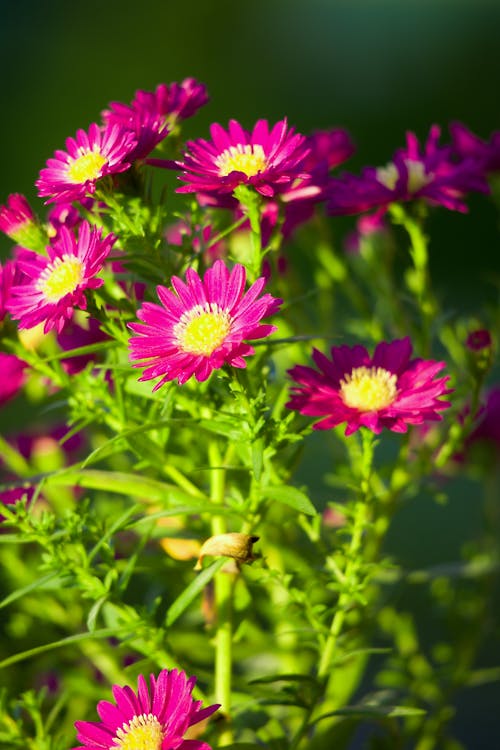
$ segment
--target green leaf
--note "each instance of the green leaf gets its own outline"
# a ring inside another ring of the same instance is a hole
[[[217,560],[208,567],[202,570],[196,577],[173,603],[169,608],[166,614],[166,626],[168,627],[173,624],[189,605],[227,561],[224,557]]]
[[[262,489],[262,494],[266,497],[270,499],[289,506],[298,511],[313,516],[317,514],[317,511],[305,493],[294,486],[267,486]]]
[[[361,718],[370,718],[383,717],[394,718],[408,716],[421,716],[426,714],[425,710],[420,708],[403,706],[371,705],[360,705],[356,706],[349,706],[318,716],[314,723],[316,723],[326,718],[337,716],[341,716]]]
[[[118,637],[119,633],[115,628],[108,628],[99,630],[92,633],[88,632],[76,634],[51,643],[42,645],[26,651],[15,654],[7,658],[0,662],[0,669],[11,665],[42,653],[69,645],[83,640],[109,638],[113,636]]]
[[[45,584],[57,578],[60,574],[53,572],[13,592],[8,596],[3,599],[0,603],[0,609],[8,605],[14,601],[35,590],[45,587]]]

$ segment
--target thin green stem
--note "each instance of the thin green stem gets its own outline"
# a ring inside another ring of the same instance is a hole
[[[232,643],[233,633],[232,612],[233,586],[234,582],[232,574],[221,570],[215,576],[214,582],[217,619],[215,639],[215,694],[216,702],[220,703],[222,712],[229,718],[231,705],[232,677]],[[211,469],[210,482],[210,492],[212,503],[223,506],[225,493],[225,470],[222,465],[221,455],[216,441],[212,440],[209,444],[208,452]],[[212,515],[211,530],[213,536],[226,533],[226,521],[223,515]],[[220,744],[230,744],[233,740],[232,731],[228,724],[219,738]]]

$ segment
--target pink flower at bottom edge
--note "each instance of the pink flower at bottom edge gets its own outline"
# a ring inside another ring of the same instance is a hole
[[[344,434],[349,435],[364,426],[378,435],[384,427],[395,432],[406,432],[409,425],[442,419],[439,412],[449,407],[449,402],[439,399],[452,391],[445,386],[450,376],[435,379],[435,375],[444,367],[446,363],[419,359],[411,359],[412,347],[410,339],[406,338],[378,344],[372,357],[362,345],[332,347],[330,359],[317,350],[313,350],[313,359],[320,371],[299,364],[288,372],[298,385],[292,386],[292,396],[286,407],[296,410],[305,415],[324,418],[314,425],[313,429],[330,429],[344,422],[348,425]]]
[[[206,743],[195,740],[183,740],[184,736],[189,727],[207,718],[219,708],[218,704],[202,708],[202,701],[195,701],[191,695],[196,681],[195,677],[188,678],[184,671],[172,670],[161,670],[158,676],[150,675],[149,686],[143,676],[139,675],[136,693],[128,686],[121,687],[114,684],[112,691],[116,703],[101,700],[96,707],[101,721],[97,722],[75,721],[78,742],[84,743],[73,750],[137,750],[144,747],[153,750],[211,750]]]

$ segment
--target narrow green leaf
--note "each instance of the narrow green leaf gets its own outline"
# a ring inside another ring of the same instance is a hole
[[[0,603],[0,609],[8,605],[14,601],[33,591],[44,587],[46,583],[57,578],[59,574],[55,572],[53,572],[35,581],[24,587],[12,592],[9,596],[5,597]]]
[[[69,645],[81,641],[95,638],[96,639],[106,638],[114,636],[118,636],[119,632],[114,628],[108,628],[99,630],[92,633],[88,632],[76,634],[51,643],[47,644],[15,654],[7,658],[0,662],[0,669],[11,665],[42,653]]]
[[[222,557],[200,572],[169,608],[166,614],[166,623],[167,627],[173,624],[189,605],[227,561],[227,558]]]
[[[305,493],[293,486],[267,486],[262,489],[262,494],[272,500],[289,506],[300,512],[310,515],[316,515],[317,511]]]

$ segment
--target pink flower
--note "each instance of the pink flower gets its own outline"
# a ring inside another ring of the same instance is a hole
[[[27,367],[26,363],[13,354],[0,352],[0,407],[16,395],[23,386],[25,379],[25,371]]]
[[[265,197],[271,197],[284,191],[297,179],[308,177],[307,172],[302,169],[309,152],[307,141],[303,135],[295,134],[293,128],[288,128],[286,119],[280,121],[270,130],[267,120],[259,120],[251,132],[244,130],[238,122],[231,120],[227,131],[215,122],[210,129],[211,141],[200,139],[187,143],[187,151],[183,160],[177,164],[183,171],[179,178],[187,183],[176,191],[183,193],[198,192],[226,196],[230,196],[238,185],[249,185]]]
[[[7,260],[2,267],[0,262],[0,322],[4,319],[8,311],[7,308],[7,304],[10,297],[11,289],[19,275],[19,273],[16,268],[16,263],[12,260]]]
[[[451,210],[466,212],[465,196],[469,191],[489,192],[489,188],[484,176],[483,171],[476,159],[466,158],[458,160],[452,147],[439,145],[440,127],[433,125],[423,149],[414,133],[408,132],[406,148],[400,149],[396,152],[391,162],[384,167],[377,168],[369,167],[365,168],[360,176],[346,174],[330,182],[328,210],[331,215],[351,214],[365,211],[378,207],[386,207],[395,202],[404,202],[421,199],[432,205],[441,205]]]
[[[34,214],[28,202],[24,196],[20,194],[10,194],[7,200],[7,204],[0,206],[0,230],[20,245],[28,246],[32,234],[40,231]]]
[[[205,381],[213,371],[227,364],[241,369],[246,366],[245,357],[254,353],[254,349],[243,340],[264,338],[277,329],[272,325],[261,325],[259,320],[276,312],[281,302],[268,293],[257,299],[265,284],[265,278],[258,278],[245,294],[244,290],[246,275],[245,268],[237,263],[230,272],[222,260],[218,260],[206,271],[203,281],[192,268],[186,271],[187,284],[174,275],[171,282],[176,293],[160,285],[156,289],[162,305],[146,302],[138,312],[138,317],[143,323],[131,323],[130,328],[138,335],[130,339],[130,359],[139,361],[134,366],[147,367],[139,380],[149,380],[160,376],[161,380],[155,385],[154,391],[166,382],[177,379],[180,385],[194,375],[198,381]]]
[[[154,92],[138,90],[130,106],[119,102],[112,102],[109,109],[102,113],[104,122],[110,125],[118,125],[133,132],[137,139],[137,145],[133,153],[133,159],[145,158],[169,133],[176,123],[195,114],[200,107],[207,103],[208,98],[205,86],[192,78],[188,78],[180,83],[159,84]]]
[[[342,423],[347,422],[345,434],[349,435],[364,426],[378,435],[384,427],[396,432],[407,432],[407,425],[440,420],[438,412],[450,406],[449,402],[441,401],[440,397],[451,392],[445,385],[449,377],[434,379],[435,375],[444,367],[446,363],[410,358],[412,350],[411,340],[407,337],[402,339],[378,344],[372,358],[362,345],[331,347],[331,360],[317,350],[313,350],[313,358],[319,370],[299,365],[289,371],[291,376],[300,385],[292,387],[292,397],[287,406],[305,415],[326,417],[313,425],[314,429],[330,429]]]
[[[158,676],[150,675],[149,688],[145,678],[139,675],[136,693],[128,686],[121,687],[114,684],[112,691],[116,704],[106,701],[100,701],[97,706],[100,722],[75,721],[78,742],[84,743],[72,750],[137,750],[141,748],[153,750],[211,750],[207,743],[197,740],[183,740],[184,736],[189,727],[211,716],[218,708],[217,704],[202,708],[202,701],[195,701],[191,694],[197,678],[193,677],[188,679],[184,671],[172,670],[162,670]]]
[[[489,141],[485,141],[480,138],[469,130],[462,123],[455,122],[450,124],[450,130],[452,137],[454,148],[460,159],[464,159],[471,158],[477,161],[486,173],[492,172],[500,170],[500,131],[496,131],[492,133]]]
[[[53,244],[47,247],[48,257],[20,250],[16,267],[25,274],[22,283],[12,286],[7,308],[14,319],[18,320],[20,329],[31,328],[45,321],[44,332],[55,328],[60,333],[66,320],[71,319],[75,307],[86,309],[85,289],[97,289],[104,281],[95,276],[101,270],[116,238],[111,234],[102,239],[100,229],[92,228],[86,220],[80,224],[78,241],[70,230],[63,226]]]
[[[67,138],[66,143],[67,151],[58,150],[47,162],[47,167],[41,170],[39,179],[35,182],[40,197],[48,197],[47,202],[70,202],[81,199],[95,192],[97,182],[105,176],[122,172],[130,168],[130,156],[136,144],[136,137],[132,132],[114,125],[102,129],[95,123],[90,126],[88,131],[78,130],[75,138]]]

